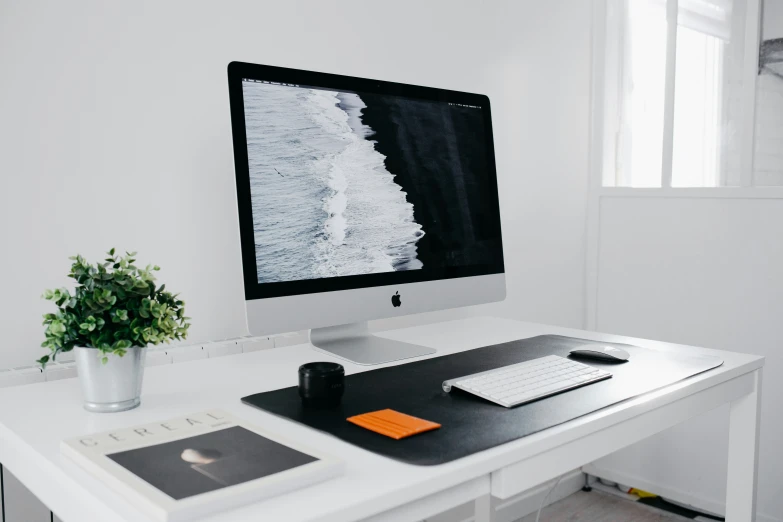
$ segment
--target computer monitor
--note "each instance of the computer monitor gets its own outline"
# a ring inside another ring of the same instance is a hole
[[[276,67],[233,62],[228,67],[229,88],[245,298],[249,331],[255,336],[309,329],[312,346],[359,364],[375,364],[432,353],[432,349],[370,335],[366,322],[371,320],[497,301],[505,297],[504,262],[489,99],[483,95]]]

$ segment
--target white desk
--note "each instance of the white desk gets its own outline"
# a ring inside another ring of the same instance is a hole
[[[489,520],[488,494],[505,499],[725,403],[731,403],[727,521],[742,522],[754,520],[761,373],[764,357],[705,349],[494,318],[477,318],[390,331],[385,336],[436,348],[440,355],[542,334],[555,334],[635,344],[661,350],[691,350],[718,355],[726,361],[722,367],[539,433],[447,464],[430,467],[409,466],[368,452],[329,436],[241,404],[239,398],[254,393],[297,384],[297,366],[313,360],[329,360],[329,356],[302,345],[146,369],[141,408],[118,414],[90,414],[82,409],[78,381],[71,379],[0,390],[0,461],[65,522],[144,522],[148,519],[113,491],[60,457],[59,440],[79,435],[164,420],[209,408],[223,408],[253,423],[328,452],[346,461],[345,475],[331,481],[201,520],[232,522],[267,520],[340,522],[367,519],[416,521],[474,499],[482,511],[478,519]],[[341,361],[349,374],[370,369]]]

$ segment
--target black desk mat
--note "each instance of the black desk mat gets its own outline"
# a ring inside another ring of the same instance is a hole
[[[554,335],[544,335],[346,376],[346,387],[341,407],[331,410],[315,410],[302,407],[297,386],[253,395],[241,399],[247,404],[331,434],[345,441],[381,455],[415,465],[437,465],[461,458],[560,424],[631,398],[666,386],[721,365],[723,360],[713,356],[661,352],[623,344],[605,343]],[[582,358],[578,361],[613,372],[612,378],[510,409],[492,403],[457,389],[445,394],[441,387],[442,381],[549,355],[567,356],[571,348],[587,343],[610,344],[624,348],[632,355],[628,362],[614,363]],[[348,423],[346,417],[387,408],[442,424],[440,429],[397,441]]]

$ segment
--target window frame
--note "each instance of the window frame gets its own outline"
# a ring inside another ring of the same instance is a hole
[[[761,0],[747,0],[743,23],[745,40],[743,48],[741,100],[741,112],[739,122],[739,185],[726,186],[725,172],[721,171],[721,184],[716,187],[672,187],[672,175],[674,132],[675,80],[679,0],[666,0],[667,36],[664,94],[664,111],[661,177],[661,187],[631,187],[621,185],[615,163],[605,162],[604,158],[616,157],[618,150],[617,138],[619,126],[622,74],[617,70],[625,31],[621,0],[593,0],[593,22],[590,147],[590,191],[610,194],[619,191],[641,191],[669,196],[683,191],[692,197],[718,190],[733,191],[739,195],[738,189],[751,188],[783,196],[783,187],[755,186],[754,181],[754,156],[756,93],[761,29]]]

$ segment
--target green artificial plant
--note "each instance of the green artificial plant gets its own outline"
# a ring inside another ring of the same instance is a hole
[[[149,265],[142,269],[135,266],[135,252],[126,252],[125,256],[116,255],[113,247],[103,263],[90,264],[80,255],[69,258],[74,261],[68,276],[78,283],[72,295],[66,288],[44,291],[43,298],[53,302],[58,308],[57,312],[44,314],[45,340],[41,346],[50,350],[50,354],[44,356],[37,361],[43,367],[60,353],[70,351],[75,347],[88,347],[98,349],[104,365],[108,360],[108,353],[123,356],[130,347],[143,347],[187,338],[190,317],[184,316],[184,302],[175,294],[165,291],[165,285],[156,286],[153,272],[158,271],[160,267]]]

